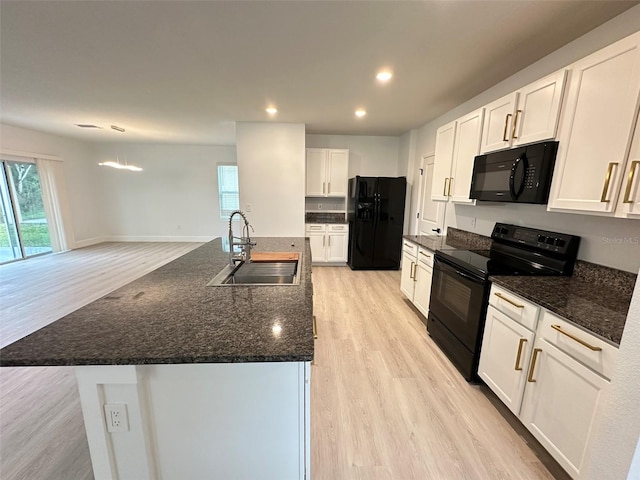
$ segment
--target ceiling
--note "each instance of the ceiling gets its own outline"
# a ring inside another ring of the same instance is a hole
[[[636,1],[286,1],[0,1],[0,122],[91,141],[127,141],[235,145],[235,121],[270,121],[304,123],[309,134],[400,135],[439,116],[634,5]],[[377,83],[374,75],[382,66],[392,69],[394,76],[388,84]],[[272,118],[264,111],[271,103],[280,111]],[[102,129],[81,129],[73,125],[80,123],[99,125]],[[369,113],[360,120],[353,113],[360,106]],[[110,125],[124,127],[124,133],[111,130]]]

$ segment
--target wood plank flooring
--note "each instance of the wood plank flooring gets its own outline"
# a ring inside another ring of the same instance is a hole
[[[431,340],[418,316],[399,292],[399,272],[354,272],[344,267],[313,267],[315,313],[319,332],[312,375],[312,480],[355,480],[564,479],[569,478],[486,387],[469,386]],[[93,478],[73,368],[0,368],[0,480],[81,480]],[[198,244],[167,244],[111,243],[53,256],[42,257],[0,267],[0,334],[5,344],[30,332],[54,320],[196,247]]]
[[[469,385],[429,337],[417,313],[403,298],[399,290],[400,272],[378,271],[355,271],[342,267],[317,267],[313,269],[314,305],[318,331],[311,383],[312,480],[361,479],[373,480],[420,479],[562,479],[569,478],[553,460],[486,387]]]

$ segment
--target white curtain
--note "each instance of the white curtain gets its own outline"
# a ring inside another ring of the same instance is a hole
[[[73,244],[73,240],[71,226],[68,217],[65,213],[63,163],[62,162],[36,158],[42,193],[45,212],[48,224],[52,247],[54,252],[58,252],[69,250]]]

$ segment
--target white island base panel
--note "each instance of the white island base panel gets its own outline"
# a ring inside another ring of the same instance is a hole
[[[76,373],[95,480],[199,480],[212,479],[255,480],[310,479],[310,402],[310,362],[270,362],[258,363],[97,366],[76,366]],[[126,404],[129,431],[108,433],[104,404]]]

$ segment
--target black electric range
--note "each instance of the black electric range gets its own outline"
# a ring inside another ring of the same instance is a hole
[[[427,328],[431,336],[468,381],[477,380],[477,370],[490,286],[489,275],[571,275],[576,260],[580,237],[513,225],[496,223],[491,236],[493,242],[490,250],[445,249],[436,251],[434,258],[433,276]]]

